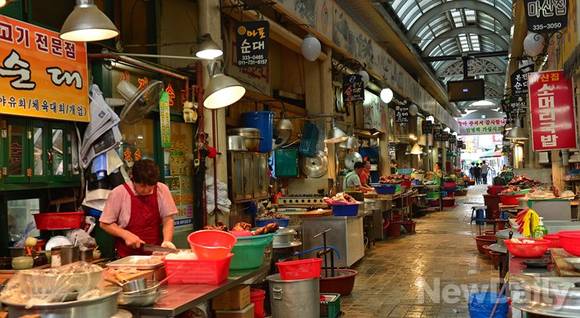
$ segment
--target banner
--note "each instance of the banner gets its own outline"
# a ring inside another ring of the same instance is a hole
[[[84,43],[78,43],[61,40],[57,32],[52,31],[17,20],[0,15],[0,114],[83,122],[90,122],[86,47]]]
[[[534,151],[542,151],[562,149],[572,149],[577,148],[577,140],[576,123],[572,81],[564,76],[564,72],[560,70],[558,71],[551,71],[530,73],[528,77],[530,114],[531,119],[532,139],[532,143]]]
[[[461,135],[474,135],[497,134],[502,134],[503,130],[506,123],[506,118],[488,118],[486,119],[457,119],[460,128],[459,133]]]
[[[159,102],[160,129],[161,141],[161,145],[163,148],[167,148],[171,147],[171,131],[170,106],[170,96],[168,92],[164,91],[161,94]]]

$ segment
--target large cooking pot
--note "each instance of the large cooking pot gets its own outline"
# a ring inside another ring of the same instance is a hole
[[[39,305],[35,305],[27,309],[25,304],[15,304],[7,302],[3,302],[8,313],[9,317],[20,317],[26,315],[39,315],[40,317],[55,318],[84,318],[88,317],[95,318],[109,318],[117,313],[117,298],[122,289],[118,287],[111,287],[104,290],[103,295],[93,299],[54,303]]]
[[[260,146],[261,138],[260,130],[256,128],[237,128],[228,130],[229,135],[239,136],[243,137],[244,141],[244,145],[247,151],[258,151]]]
[[[273,247],[276,248],[282,248],[293,247],[293,246],[298,244],[298,242],[295,242],[295,237],[297,233],[294,229],[288,228],[282,228],[278,230],[277,230],[275,234],[274,233]]]
[[[235,135],[231,135],[229,136],[228,137],[228,150],[233,151],[247,151],[245,144],[245,139],[243,136]]]

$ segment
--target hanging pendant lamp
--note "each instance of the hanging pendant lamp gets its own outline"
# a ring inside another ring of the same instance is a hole
[[[211,37],[209,34],[205,34],[205,35],[201,37],[201,41],[199,45],[198,49],[195,54],[196,57],[203,59],[213,60],[223,55],[223,51]]]
[[[113,23],[103,12],[98,9],[93,0],[76,0],[76,5],[65,21],[60,32],[60,37],[64,40],[78,42],[87,42],[104,40],[116,37],[120,33]]]
[[[217,109],[229,106],[237,102],[245,95],[246,89],[235,79],[222,73],[221,71],[217,71],[218,66],[216,62],[212,64],[208,65],[209,74],[212,74],[204,91],[204,97],[203,106],[208,109]]]

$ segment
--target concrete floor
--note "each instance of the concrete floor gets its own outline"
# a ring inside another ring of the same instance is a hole
[[[468,196],[457,198],[456,207],[445,209],[441,212],[433,212],[422,218],[417,218],[416,235],[403,235],[399,238],[379,242],[367,252],[366,257],[354,268],[359,271],[352,296],[343,297],[342,308],[345,317],[407,317],[411,318],[428,317],[469,317],[467,306],[469,292],[482,290],[486,288],[496,290],[498,272],[493,267],[489,259],[478,254],[474,239],[476,231],[475,225],[470,225],[471,205],[483,205],[483,194],[487,186],[482,185],[469,188]]]

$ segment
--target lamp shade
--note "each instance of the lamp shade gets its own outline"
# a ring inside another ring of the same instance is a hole
[[[418,143],[415,143],[411,149],[410,153],[414,155],[419,155],[423,153],[422,148]]]
[[[83,42],[99,41],[109,39],[115,37],[120,33],[111,20],[102,12],[98,9],[93,0],[77,0],[76,5],[65,21],[61,29],[60,38],[68,41]]]
[[[222,49],[218,46],[216,42],[213,41],[209,35],[205,35],[199,45],[198,49],[195,54],[198,58],[213,60],[223,55]]]
[[[301,51],[306,60],[313,62],[320,56],[321,52],[321,44],[319,40],[315,37],[311,35],[307,35],[303,40],[301,47]]]
[[[226,107],[240,100],[245,94],[246,90],[238,81],[231,77],[221,73],[219,73],[212,76],[208,84],[205,89],[204,100],[203,104],[205,108],[212,109],[216,109]]]
[[[348,138],[344,131],[343,131],[339,128],[333,125],[333,126],[329,132],[326,139],[323,141],[326,143],[332,143],[330,144],[340,143],[346,141]]]
[[[531,57],[535,57],[542,53],[545,45],[545,39],[543,35],[537,33],[529,32],[524,39],[523,46],[524,50],[527,54],[527,55]]]
[[[366,86],[370,79],[368,72],[363,69],[363,70],[358,71],[358,73],[356,74],[360,75],[365,86]]]
[[[408,110],[410,115],[412,116],[416,116],[417,115],[419,110],[417,105],[416,104],[412,104],[409,106],[409,110]]]
[[[380,95],[381,100],[385,103],[388,103],[392,101],[393,97],[393,91],[389,88],[385,88],[381,90]]]
[[[506,139],[513,140],[526,140],[528,139],[528,135],[525,129],[520,127],[516,127],[518,126],[514,127],[507,133]]]

